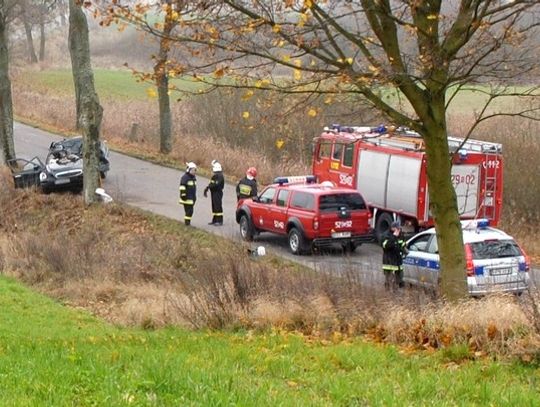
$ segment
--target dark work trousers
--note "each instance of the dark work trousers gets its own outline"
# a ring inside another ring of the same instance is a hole
[[[211,191],[212,214],[213,214],[212,222],[215,224],[223,224],[223,208],[222,204],[223,194],[223,190],[219,190],[217,191]]]
[[[184,219],[185,225],[190,225],[191,223],[192,216],[194,211],[194,205],[192,204],[183,204],[185,213]]]

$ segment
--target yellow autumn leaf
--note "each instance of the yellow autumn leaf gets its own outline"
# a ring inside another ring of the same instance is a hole
[[[289,55],[284,55],[282,58],[283,61],[287,63],[290,62],[291,58]]]
[[[244,111],[242,114],[242,116],[244,119],[248,119],[250,117],[250,113],[248,111]]]
[[[251,90],[247,90],[249,91],[246,91],[242,97],[242,100],[245,101],[249,100],[254,94],[255,93]]]
[[[294,71],[294,76],[293,74],[294,80],[298,81],[302,79],[302,72],[300,70],[296,69]]]
[[[349,57],[350,58],[346,58],[348,59],[346,60],[349,65],[352,65],[353,63],[353,58]]]
[[[178,18],[179,17],[178,12],[174,11],[170,14],[170,18],[172,21],[176,21]]]
[[[313,0],[305,0],[304,2],[304,6],[307,8],[311,8],[313,6],[312,1]]]
[[[294,62],[294,65],[298,67],[301,67],[302,65],[302,60],[298,59],[297,58]]]
[[[276,140],[275,144],[278,149],[280,149],[284,146],[285,142],[283,139],[280,139]]]
[[[437,14],[431,14],[427,16],[427,19],[430,20],[436,20],[438,18]]]
[[[153,88],[147,88],[146,91],[148,97],[151,98],[155,98],[157,97],[157,93],[155,89]]]
[[[277,44],[278,47],[283,47],[285,45],[285,41],[284,40],[280,40]]]
[[[327,97],[326,99],[325,97],[324,103],[328,105],[332,103],[333,103],[333,98],[331,97]]]
[[[308,112],[308,115],[311,117],[313,117],[317,116],[317,110],[314,108],[310,108]]]
[[[275,24],[272,28],[272,31],[275,33],[279,33],[281,30],[281,26],[279,24]]]

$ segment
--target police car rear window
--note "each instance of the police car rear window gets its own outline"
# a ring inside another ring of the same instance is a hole
[[[356,193],[346,193],[344,194],[334,194],[324,195],[320,196],[319,203],[319,207],[320,211],[324,212],[331,211],[336,211],[344,208],[348,210],[361,210],[366,209],[365,203],[361,195]]]
[[[469,243],[472,250],[473,258],[477,260],[511,257],[516,257],[522,255],[518,245],[512,240],[507,239],[505,240],[487,240],[479,242]]]

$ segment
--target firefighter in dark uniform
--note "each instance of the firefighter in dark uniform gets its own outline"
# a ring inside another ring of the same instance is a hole
[[[221,164],[215,160],[212,161],[212,168],[213,174],[211,178],[210,182],[204,191],[204,195],[206,198],[209,190],[211,194],[212,213],[213,215],[212,220],[209,225],[219,226],[223,226],[223,208],[222,204],[223,196],[223,191],[225,183]]]
[[[255,167],[250,167],[246,172],[246,176],[241,179],[237,185],[236,190],[237,200],[239,200],[257,196],[257,180],[256,182],[257,171]]]
[[[406,243],[401,234],[401,225],[397,222],[393,222],[389,230],[382,237],[381,243],[383,250],[382,268],[385,276],[385,288],[394,290],[399,287],[400,288],[404,286],[403,277],[403,257],[407,254]]]
[[[195,175],[197,168],[196,164],[192,162],[188,162],[185,174],[181,177],[179,189],[179,204],[183,204],[185,213],[184,219],[185,225],[190,225],[194,209],[194,205],[196,200],[196,177]]]

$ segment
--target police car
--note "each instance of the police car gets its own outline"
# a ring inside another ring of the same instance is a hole
[[[500,230],[489,226],[489,220],[482,219],[470,221],[462,221],[463,237],[465,247],[466,263],[466,275],[469,293],[474,297],[496,292],[520,293],[527,289],[529,282],[530,259],[511,236]],[[404,281],[410,284],[436,290],[439,282],[440,264],[435,229],[431,228],[414,236],[407,241],[408,254],[403,261]]]
[[[290,250],[294,255],[308,253],[315,247],[339,246],[348,251],[353,251],[364,242],[372,242],[374,237],[371,225],[371,213],[362,196],[356,191],[336,187],[331,184],[317,184],[315,176],[298,176],[294,177],[278,177],[273,184],[265,188],[256,198],[239,200],[236,213],[236,220],[239,224],[241,237],[245,240],[250,241],[261,232],[269,232],[287,237]]]

